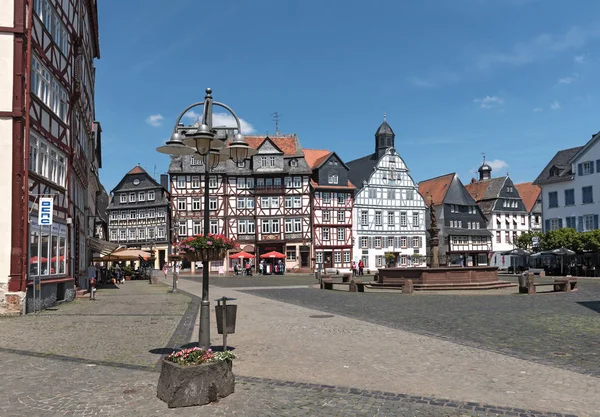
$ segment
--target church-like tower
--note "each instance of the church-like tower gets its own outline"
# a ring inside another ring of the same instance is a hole
[[[395,135],[392,129],[387,122],[385,113],[384,116],[384,120],[377,130],[375,134],[375,149],[376,159],[379,160],[385,153],[388,148],[394,147],[394,143]]]

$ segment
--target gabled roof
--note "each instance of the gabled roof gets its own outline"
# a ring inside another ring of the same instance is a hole
[[[533,183],[537,185],[540,185],[558,182],[572,179],[573,174],[571,171],[571,164],[568,162],[584,147],[581,146],[558,151],[555,155],[538,176]],[[558,168],[558,175],[550,176],[550,170],[554,167]]]
[[[291,136],[272,137],[266,136],[245,136],[245,139],[249,146],[255,149],[259,149],[260,147],[267,138],[271,140],[271,142],[287,156],[293,156],[298,155],[297,139],[295,135]]]
[[[527,183],[515,184],[515,186],[524,204],[527,211],[531,212],[539,197],[541,192],[541,188],[531,182],[525,182]]]
[[[593,146],[600,141],[600,132],[599,132],[595,134],[593,134],[591,139],[572,156],[568,162],[568,164],[572,164],[573,163],[579,158],[583,155],[585,154],[585,152]]]
[[[429,205],[432,203],[434,205],[438,205],[443,204],[445,197],[456,174],[454,173],[448,174],[420,182],[418,191],[425,200],[425,204]],[[431,197],[431,203],[428,198]]]
[[[147,173],[142,167],[138,165],[129,171],[126,175],[133,174],[147,174]]]
[[[373,171],[378,161],[375,153],[371,154],[363,157],[346,163],[346,164],[349,169],[348,176],[350,181],[359,189],[363,189],[363,182],[367,180]]]
[[[326,189],[328,190],[332,189],[333,190],[338,189],[351,190],[355,190],[356,188],[348,179],[347,185],[328,185],[330,184],[324,185],[319,185],[318,183],[311,179],[311,184],[313,188],[318,189]]]
[[[465,188],[473,198],[475,201],[479,202],[485,200],[495,199],[499,197],[500,192],[506,181],[506,177],[498,177],[485,180],[479,181],[465,185]]]
[[[161,189],[165,189],[144,170],[141,166],[137,165],[126,174],[117,185],[111,191],[111,195],[116,191],[142,190],[149,188],[160,187]],[[132,181],[128,181],[131,175],[137,176],[142,175],[142,177],[138,177],[141,182],[139,186],[133,186]]]
[[[332,153],[332,152],[326,150],[308,149],[304,149],[304,156],[307,163],[311,169],[314,169],[322,164]]]

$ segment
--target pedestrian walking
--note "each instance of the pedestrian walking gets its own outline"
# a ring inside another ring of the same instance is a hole
[[[364,276],[364,263],[361,258],[358,265],[359,271],[359,276]]]
[[[166,262],[165,263],[163,267],[164,277],[165,280],[167,278],[168,270],[168,266]]]
[[[353,261],[351,267],[352,272],[352,276],[355,277],[357,276],[357,268],[356,263],[357,262]]]

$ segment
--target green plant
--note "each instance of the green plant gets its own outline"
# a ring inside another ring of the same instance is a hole
[[[165,359],[182,366],[199,365],[204,363],[208,363],[228,360],[230,361],[236,358],[234,353],[230,351],[214,352],[210,349],[206,350],[198,347],[191,348],[173,352]]]

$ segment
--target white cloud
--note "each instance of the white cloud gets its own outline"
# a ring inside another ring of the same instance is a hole
[[[216,127],[223,126],[235,128],[237,126],[235,120],[231,114],[225,113],[213,113],[213,126]],[[240,118],[241,133],[245,135],[255,133],[255,129],[252,124]],[[192,110],[186,113],[184,117],[194,122],[197,120],[201,119],[202,115]]]
[[[502,98],[495,96],[486,96],[486,97],[478,99],[474,99],[473,102],[480,105],[480,107],[486,109],[490,108],[495,105],[499,105],[503,104],[504,100]]]
[[[493,170],[498,171],[500,170],[508,167],[508,163],[502,160],[497,159],[495,160],[486,161],[486,162],[492,169]]]
[[[574,57],[574,61],[579,64],[583,64],[586,63],[586,56],[584,55],[578,55]]]
[[[571,76],[563,77],[565,78],[560,78],[558,81],[559,84],[570,84],[574,82],[578,77],[579,75],[576,73]]]
[[[534,38],[528,41],[518,43],[508,52],[494,52],[481,55],[478,60],[477,65],[479,69],[487,69],[495,64],[502,64],[518,66],[525,65],[541,59],[546,59],[551,57],[558,53],[583,47],[589,39],[600,35],[600,30],[596,29],[589,30],[585,30],[578,27],[573,27],[565,33],[560,35],[548,34],[541,34]]]
[[[550,104],[550,109],[555,110],[557,110],[561,108],[561,106],[559,102],[557,101],[555,101]]]
[[[538,107],[537,107],[533,109],[533,112],[542,112],[543,110],[542,108]]]
[[[409,83],[416,87],[425,88],[430,88],[435,86],[432,82],[425,79],[419,77],[413,76],[408,79]]]
[[[146,118],[146,123],[154,127],[158,127],[162,125],[164,118],[161,114],[154,114],[156,115],[151,115]]]

